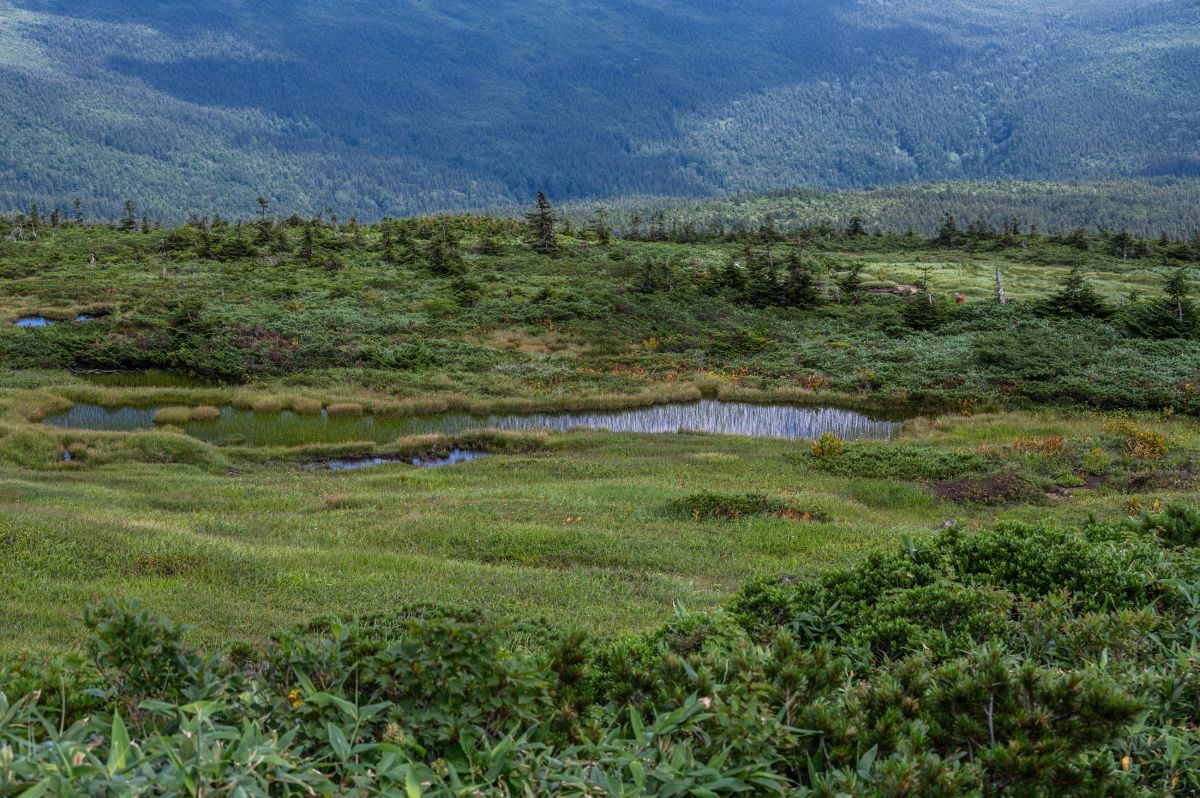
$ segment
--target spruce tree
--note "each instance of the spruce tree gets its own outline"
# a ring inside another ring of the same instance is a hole
[[[1184,322],[1187,308],[1190,289],[1187,271],[1187,267],[1181,265],[1168,280],[1165,286],[1165,292],[1172,305],[1176,317],[1179,322]]]
[[[1180,266],[1170,276],[1164,286],[1164,297],[1155,301],[1133,305],[1124,315],[1126,326],[1135,334],[1146,338],[1165,339],[1200,336],[1200,315],[1189,297],[1190,287],[1187,266]]]
[[[1110,250],[1113,255],[1119,256],[1124,260],[1128,259],[1133,246],[1135,242],[1133,237],[1126,229],[1122,228],[1118,233],[1113,236],[1110,242]]]
[[[862,269],[862,265],[854,264],[850,269],[838,278],[838,286],[842,293],[851,301],[857,301],[860,297],[863,290],[861,273]]]
[[[533,251],[543,255],[555,255],[558,251],[558,245],[555,235],[556,214],[544,191],[537,191],[535,210],[526,215]]]
[[[435,275],[452,277],[466,275],[467,267],[458,250],[458,243],[452,237],[447,229],[444,229],[432,238],[426,250],[425,257],[427,267]]]
[[[315,244],[314,237],[314,223],[310,222],[305,225],[301,244],[300,255],[304,261],[311,263],[314,257]]]
[[[951,213],[946,213],[943,217],[941,226],[936,241],[937,244],[944,247],[949,247],[956,246],[959,241],[959,231],[955,217]]]
[[[781,293],[782,304],[788,307],[803,308],[809,308],[817,306],[821,301],[821,291],[814,270],[803,260],[798,252],[794,250],[789,254],[786,264],[786,274]]]
[[[607,223],[607,210],[602,206],[596,208],[589,226],[589,230],[599,244],[606,245],[610,243],[612,235],[611,229]]]
[[[138,222],[136,208],[132,200],[127,200],[124,206],[125,212],[125,216],[120,225],[121,232],[135,232],[138,228]]]
[[[1104,318],[1112,315],[1112,309],[1098,294],[1079,266],[1074,266],[1064,280],[1060,290],[1042,303],[1042,311],[1048,315],[1066,318],[1077,317],[1095,317]]]
[[[772,285],[770,274],[764,259],[758,255],[751,245],[747,243],[741,254],[741,259],[744,269],[745,279],[742,293],[745,300],[756,306],[763,306],[771,302],[775,294],[777,286]]]

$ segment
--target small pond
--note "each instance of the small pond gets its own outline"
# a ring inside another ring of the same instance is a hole
[[[29,316],[20,318],[15,322],[15,326],[22,327],[43,327],[56,325],[62,322],[41,316]],[[95,320],[96,317],[88,314],[80,314],[73,319],[74,322],[81,323]]]
[[[814,439],[829,431],[844,439],[890,439],[900,432],[901,421],[873,418],[858,412],[836,408],[812,408],[705,400],[616,411],[482,416],[452,413],[437,415],[392,418],[367,415],[354,417],[332,416],[323,410],[319,415],[300,415],[290,412],[266,413],[223,407],[217,420],[187,423],[184,428],[189,435],[217,444],[257,446],[294,446],[323,443],[370,442],[385,443],[404,436],[428,434],[460,434],[487,428],[511,430],[607,429],[616,432],[664,434],[690,431],[761,438]],[[105,408],[97,405],[77,404],[68,412],[46,418],[43,423],[57,427],[113,431],[134,431],[154,429],[154,416],[158,408]]]
[[[408,460],[392,457],[367,457],[351,459],[340,459],[306,464],[305,468],[314,470],[351,471],[389,464],[406,463],[419,468],[437,468],[471,462],[488,456],[486,452],[481,452],[453,449],[444,457],[419,457]]]

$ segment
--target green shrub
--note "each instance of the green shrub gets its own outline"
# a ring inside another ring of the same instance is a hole
[[[1126,527],[1140,534],[1154,535],[1166,545],[1193,547],[1200,545],[1200,510],[1177,504],[1168,504],[1161,513],[1142,512],[1137,520],[1126,522]]]
[[[824,520],[827,516],[821,511],[811,507],[805,508],[794,506],[785,501],[758,494],[726,494],[710,491],[704,491],[673,501],[669,508],[675,513],[700,520],[712,518],[730,520],[736,520],[744,516],[763,515],[776,516],[796,520]]]
[[[887,443],[860,442],[847,445],[843,451],[832,456],[816,458],[816,463],[823,471],[842,476],[915,480],[938,480],[986,469],[988,465],[986,460],[974,454],[964,454],[926,447]]]
[[[818,459],[827,459],[835,457],[841,454],[845,449],[846,445],[844,440],[832,432],[825,432],[818,439],[812,442],[810,449],[813,456]]]

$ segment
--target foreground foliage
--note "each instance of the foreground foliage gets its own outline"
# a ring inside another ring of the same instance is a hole
[[[88,661],[11,660],[0,674],[0,792],[7,794],[294,794],[521,795],[546,794],[712,796],[745,794],[979,796],[1200,795],[1200,655],[1200,564],[1193,549],[1200,527],[1196,511],[1173,506],[1115,527],[1090,523],[1080,530],[1009,523],[974,535],[951,528],[925,547],[913,544],[813,582],[773,581],[748,586],[725,611],[680,615],[652,635],[606,642],[543,623],[515,623],[472,612],[425,606],[344,622],[329,618],[283,634],[263,650],[240,648],[214,658],[188,648],[184,629],[127,600],[101,603],[83,616],[91,635]]]

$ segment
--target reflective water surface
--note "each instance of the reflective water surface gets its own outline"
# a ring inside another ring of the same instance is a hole
[[[22,327],[38,327],[53,326],[59,324],[60,322],[41,316],[28,316],[19,318],[15,323],[15,326]],[[81,323],[95,320],[96,316],[85,314],[79,314],[72,321]]]
[[[835,408],[809,408],[706,400],[616,411],[484,416],[451,413],[439,415],[394,418],[365,415],[358,417],[331,416],[325,411],[318,415],[300,415],[290,412],[262,413],[225,406],[216,421],[187,423],[184,429],[190,435],[217,444],[259,446],[357,442],[386,443],[400,437],[423,434],[458,434],[486,428],[514,430],[591,428],[623,432],[660,434],[690,431],[761,438],[814,439],[829,431],[846,440],[892,438],[900,432],[901,421],[876,419],[859,412]],[[107,408],[79,403],[68,412],[45,419],[43,423],[54,426],[94,430],[129,431],[153,429],[156,408]]]
[[[409,461],[393,457],[368,457],[349,459],[339,459],[305,464],[306,469],[316,470],[350,471],[390,464],[407,463],[419,468],[437,468],[471,462],[488,456],[486,452],[481,452],[453,449],[444,457],[421,457],[413,458]]]

